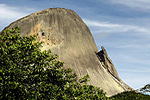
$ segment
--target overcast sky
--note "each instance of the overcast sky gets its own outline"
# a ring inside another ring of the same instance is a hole
[[[0,31],[12,22],[20,18],[40,10],[43,10],[49,8],[58,7],[70,9],[75,11],[84,21],[88,26],[90,28],[91,32],[94,37],[96,44],[99,50],[101,49],[101,45],[105,47],[116,68],[121,79],[131,87],[135,89],[142,87],[146,84],[150,83],[150,1],[148,0],[0,0]]]

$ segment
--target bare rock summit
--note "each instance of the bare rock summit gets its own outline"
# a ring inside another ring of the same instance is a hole
[[[112,62],[108,56],[106,51],[103,46],[101,51],[99,52],[95,43],[92,35],[89,29],[85,23],[83,21],[74,11],[62,8],[52,8],[40,11],[39,11],[22,18],[12,23],[8,26],[5,28],[12,28],[17,26],[21,27],[21,35],[37,35],[37,40],[40,41],[44,41],[43,45],[42,50],[46,50],[51,49],[52,53],[56,54],[59,56],[59,60],[63,61],[65,64],[64,66],[67,68],[72,68],[79,78],[83,77],[84,75],[89,74],[90,78],[90,82],[88,83],[101,88],[106,92],[108,96],[114,95],[118,93],[131,90],[131,88],[121,81],[114,66]]]

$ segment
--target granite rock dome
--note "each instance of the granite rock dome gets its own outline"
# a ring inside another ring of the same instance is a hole
[[[112,62],[108,56],[106,51],[104,47],[101,48],[103,49],[99,52],[95,43],[92,35],[89,29],[85,23],[83,21],[74,11],[62,8],[51,8],[45,10],[39,11],[22,18],[12,23],[7,27],[5,28],[12,28],[17,26],[21,27],[21,35],[37,35],[37,41],[44,41],[43,45],[42,50],[46,50],[51,49],[52,53],[56,54],[59,56],[59,60],[63,61],[65,64],[64,66],[67,68],[72,68],[79,78],[83,77],[84,75],[89,74],[90,78],[90,82],[88,83],[101,88],[106,92],[107,92],[108,96],[114,95],[121,92],[131,90],[131,88],[121,81],[114,66]]]

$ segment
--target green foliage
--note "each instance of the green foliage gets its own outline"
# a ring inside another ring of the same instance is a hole
[[[150,96],[149,95],[145,95],[140,93],[138,93],[134,91],[130,91],[126,92],[120,93],[114,96],[110,97],[110,99],[119,100],[150,100]]]
[[[41,100],[46,99],[61,100],[75,100],[73,99],[82,100],[108,100],[108,99],[105,95],[106,93],[102,90],[99,88],[89,85],[86,84],[88,76],[86,76],[81,79],[77,80],[77,75],[72,73],[72,69],[64,69],[63,66],[63,62],[58,61],[56,60],[57,56],[58,55],[52,55],[50,50],[48,51],[40,51],[39,46],[40,48],[41,44],[42,43],[36,42],[36,36],[25,36],[21,37],[19,31],[20,33],[20,30],[17,26],[16,28],[10,29],[5,29],[5,30],[1,32],[0,37],[0,99],[3,100],[24,100],[37,99]]]
[[[143,87],[139,89],[136,90],[139,92],[145,94],[150,94],[150,84],[148,84]]]

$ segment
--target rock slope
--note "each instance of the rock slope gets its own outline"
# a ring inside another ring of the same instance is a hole
[[[97,48],[92,35],[89,29],[85,23],[83,21],[74,11],[62,8],[49,8],[51,9],[42,10],[27,16],[16,21],[12,23],[7,27],[5,28],[10,28],[18,26],[21,27],[21,35],[37,35],[37,40],[40,41],[44,41],[43,45],[42,50],[46,50],[51,49],[52,53],[57,54],[58,54],[60,60],[64,62],[66,68],[72,68],[79,78],[80,78],[88,73],[90,77],[90,81],[91,82],[87,83],[102,88],[109,96],[125,91],[132,89],[125,84],[124,84],[119,77],[115,68],[111,60],[109,59],[105,49],[102,46],[102,51],[99,52]]]

